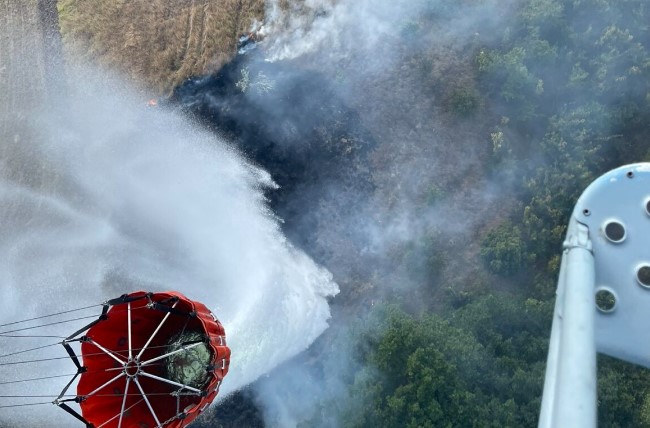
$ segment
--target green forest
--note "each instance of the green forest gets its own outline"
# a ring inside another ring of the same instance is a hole
[[[635,0],[529,0],[517,4],[515,17],[497,31],[491,44],[475,46],[465,54],[471,56],[475,79],[451,93],[447,108],[461,120],[490,113],[492,154],[489,167],[495,176],[514,175],[516,200],[504,220],[479,236],[481,261],[492,275],[467,288],[461,295],[450,294],[444,309],[419,311],[388,305],[374,308],[370,321],[357,331],[359,340],[356,356],[365,368],[349,379],[351,403],[338,409],[345,414],[345,426],[414,427],[520,427],[537,425],[562,241],[573,205],[586,186],[604,172],[623,164],[650,160],[650,4]],[[598,364],[598,420],[602,427],[650,426],[650,371],[599,355]],[[430,13],[414,26],[413,31],[425,31],[433,26],[442,7],[440,2],[431,2]],[[534,165],[525,171],[517,165]]]

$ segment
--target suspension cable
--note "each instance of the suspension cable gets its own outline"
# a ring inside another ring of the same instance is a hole
[[[48,335],[16,335],[4,334],[0,334],[0,337],[15,338],[55,338],[66,339],[66,336]]]
[[[16,332],[29,330],[44,327],[70,322],[87,319],[94,318],[98,318],[100,315],[90,315],[87,316],[64,320],[56,322],[48,323],[35,326],[27,327],[11,330],[4,331],[0,331],[0,337],[37,337],[35,336],[9,336],[8,333],[12,333]],[[53,314],[21,321],[0,325],[1,327],[18,323],[57,315],[76,311],[78,310],[71,310],[67,311],[61,312],[57,314]],[[122,312],[126,312],[126,310],[113,310],[109,313],[114,314]],[[131,309],[133,310],[147,309],[147,306],[143,306],[136,308]],[[77,309],[79,310],[91,308],[97,306],[103,306],[101,305],[93,305],[88,307]]]
[[[2,363],[0,363],[0,366],[23,364],[39,362],[58,360],[65,359],[70,359],[68,358],[70,357],[67,356],[63,357],[57,357],[41,359],[32,360],[18,361]]]
[[[0,382],[0,385],[11,384],[26,382],[44,380],[56,378],[66,377],[70,377],[75,375],[77,373],[72,373],[70,374],[66,374],[49,376],[34,378],[21,379],[17,380],[7,381]],[[86,372],[87,374],[94,373],[100,373],[98,372]]]
[[[56,343],[50,344],[23,350],[1,355],[0,354],[0,358],[11,356],[28,352],[42,349],[55,346],[60,345],[60,341]]]
[[[61,321],[44,324],[36,326],[28,327],[5,331],[0,332],[0,335],[4,335],[4,334],[22,331],[28,330],[50,326],[75,321],[86,319],[94,318],[98,318],[99,315],[92,315],[90,316],[80,317]]]
[[[80,308],[68,310],[56,313],[46,315],[17,321],[12,322],[3,324],[0,324],[0,327],[3,327],[20,323],[36,320],[55,316],[64,314],[83,310],[91,308],[98,306],[102,306],[100,303]]]
[[[10,408],[17,407],[34,406],[39,405],[50,404],[51,406],[52,402],[50,401],[46,402],[28,403],[22,404],[2,405],[0,405],[0,408]]]

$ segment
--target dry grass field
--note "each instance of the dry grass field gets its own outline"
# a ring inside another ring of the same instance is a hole
[[[65,49],[68,58],[77,58],[122,72],[134,82],[157,94],[167,94],[178,84],[191,76],[209,73],[216,70],[235,54],[238,36],[248,31],[254,20],[262,20],[264,12],[264,0],[123,0],[107,1],[85,0],[59,0],[58,8]]]

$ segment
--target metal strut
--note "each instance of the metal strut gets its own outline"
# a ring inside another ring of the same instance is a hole
[[[85,424],[87,428],[96,428],[93,424],[88,422],[85,418],[76,411],[63,402],[59,401],[54,403],[71,415]],[[66,401],[70,401],[81,402],[76,399],[72,399],[70,400],[63,400]]]

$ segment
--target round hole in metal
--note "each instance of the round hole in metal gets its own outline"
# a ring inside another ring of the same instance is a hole
[[[610,221],[604,226],[604,231],[606,238],[612,242],[616,243],[620,243],[625,239],[626,235],[626,231],[624,226],[620,222],[614,221]]]
[[[646,214],[650,215],[650,200],[649,198],[646,202],[645,207],[646,210]]]
[[[650,288],[650,265],[642,265],[637,269],[637,273],[636,277],[639,284],[646,288]]]
[[[598,310],[604,313],[608,313],[612,312],[615,308],[616,304],[616,296],[610,291],[606,289],[601,289],[596,292],[595,298],[595,302]]]

